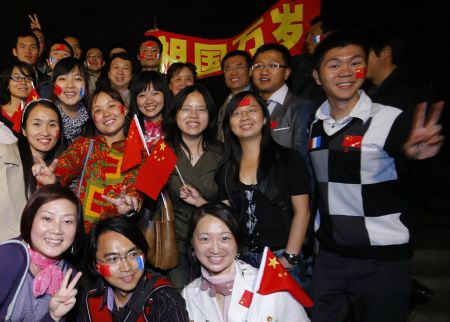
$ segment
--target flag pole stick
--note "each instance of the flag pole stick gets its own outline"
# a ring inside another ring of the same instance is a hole
[[[138,120],[137,116],[135,113],[134,117],[137,127],[139,134],[143,144],[148,156],[150,155],[150,153],[148,149],[146,141],[141,127]]]
[[[183,185],[184,186],[186,186],[186,184],[176,164],[175,167],[175,168],[178,174]]]

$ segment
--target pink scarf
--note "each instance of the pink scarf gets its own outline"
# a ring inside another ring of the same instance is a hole
[[[35,277],[33,283],[33,293],[35,297],[41,296],[45,293],[52,295],[52,296],[58,292],[61,286],[63,278],[63,274],[61,270],[57,265],[59,261],[50,259],[44,256],[40,253],[29,248],[31,263],[42,269]]]
[[[233,262],[230,272],[225,274],[219,275],[209,275],[208,271],[202,266],[201,269],[202,277],[201,290],[206,292],[209,288],[209,296],[215,297],[217,293],[227,296],[231,295],[233,287],[236,270]]]

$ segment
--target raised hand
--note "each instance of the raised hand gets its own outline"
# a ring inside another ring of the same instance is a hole
[[[131,211],[134,210],[138,210],[139,206],[139,202],[137,198],[133,196],[130,196],[126,194],[126,186],[123,186],[119,196],[118,198],[114,198],[103,195],[102,196],[103,199],[115,205],[117,209],[119,214],[123,215],[127,214]]]
[[[49,304],[49,313],[52,318],[56,321],[58,321],[66,315],[74,306],[76,302],[77,289],[74,288],[83,273],[78,272],[69,284],[69,280],[72,273],[72,269],[68,269],[63,280],[61,287],[57,293],[51,297]]]
[[[34,15],[29,14],[28,16],[30,20],[30,27],[31,29],[35,29],[42,30],[38,17],[36,13],[32,14]]]
[[[444,141],[444,136],[440,134],[443,126],[438,123],[444,107],[444,102],[439,102],[432,104],[430,113],[426,118],[427,103],[421,103],[417,105],[414,115],[412,127],[409,137],[405,144],[403,146],[403,151],[408,158],[416,160],[423,160],[437,155]]]
[[[207,202],[201,195],[196,188],[188,184],[187,184],[180,186],[180,198],[187,203],[197,207],[199,207]]]
[[[49,184],[53,184],[57,182],[56,175],[54,174],[56,167],[58,163],[58,161],[56,158],[48,167],[42,158],[38,155],[33,155],[34,164],[32,167],[32,172],[38,182],[44,185]]]

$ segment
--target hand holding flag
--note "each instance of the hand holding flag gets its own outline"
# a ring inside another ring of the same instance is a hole
[[[265,247],[256,283],[256,290],[259,294],[266,295],[276,292],[285,291],[289,292],[297,301],[305,307],[313,307],[313,302],[301,287],[286,270],[274,254],[270,251],[268,247]]]

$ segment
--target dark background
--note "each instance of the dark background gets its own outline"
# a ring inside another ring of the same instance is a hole
[[[158,29],[205,38],[226,38],[236,35],[247,27],[277,1],[271,0],[229,0],[225,1],[213,0],[175,1],[120,1],[119,4],[113,1],[84,1],[43,1],[17,0],[2,3],[2,14],[0,18],[0,27],[2,31],[2,39],[0,47],[0,68],[3,69],[12,59],[11,49],[15,40],[15,33],[20,28],[29,28],[28,13],[37,13],[47,37],[51,39],[60,38],[72,33],[79,38],[83,49],[98,45],[106,50],[110,44],[118,42],[126,44],[131,52],[135,54],[137,37],[145,31],[154,27],[155,16]],[[450,73],[449,58],[449,41],[450,21],[448,12],[445,8],[445,1],[429,0],[419,3],[410,1],[382,0],[377,1],[355,0],[321,0],[322,15],[332,17],[339,26],[356,27],[364,27],[384,21],[394,22],[398,29],[404,33],[408,44],[408,58],[407,65],[414,76],[428,84],[437,93],[438,97],[449,102],[449,77]],[[222,75],[201,80],[212,92],[218,105],[222,103],[227,94]],[[449,118],[445,115],[444,122]]]

